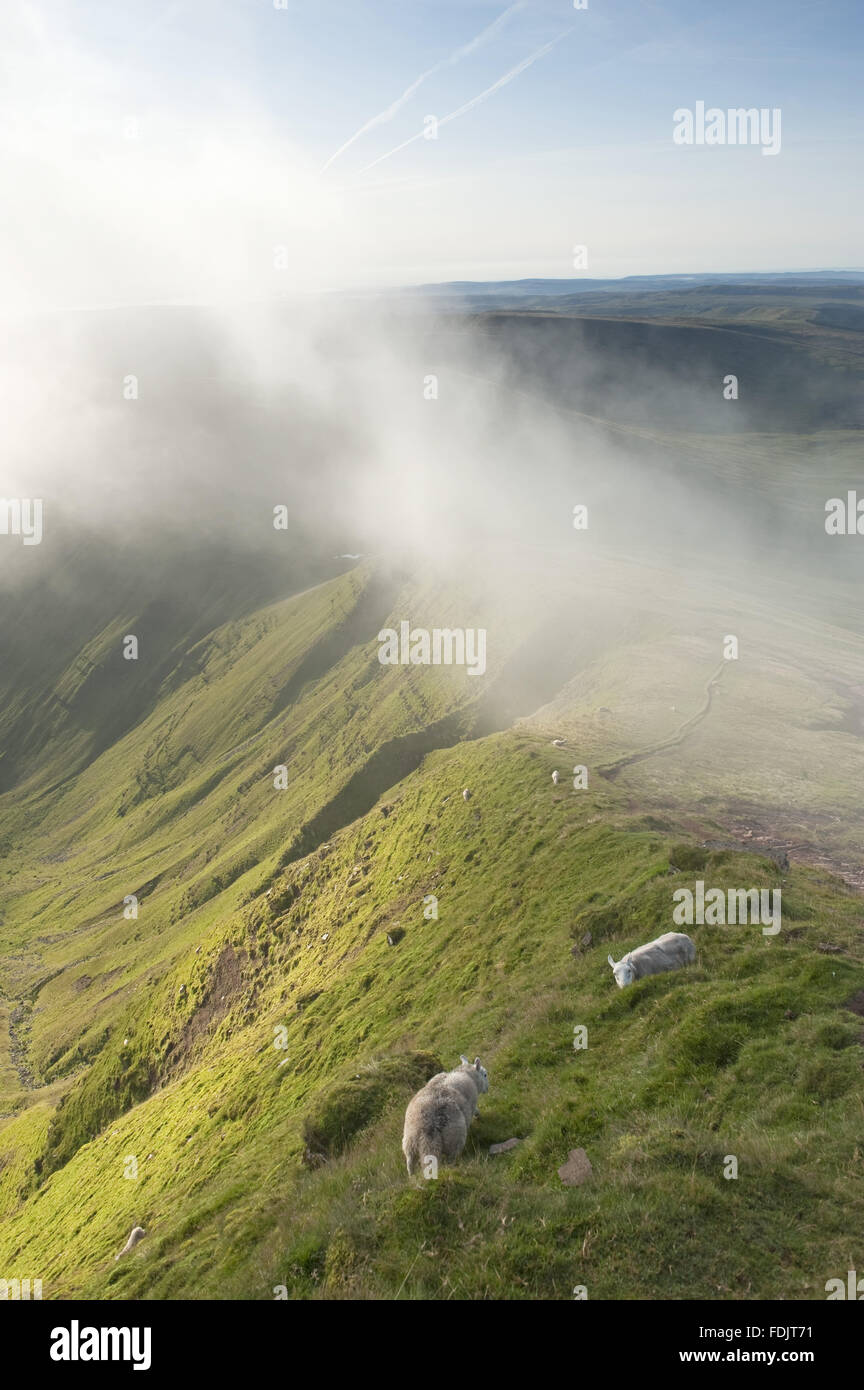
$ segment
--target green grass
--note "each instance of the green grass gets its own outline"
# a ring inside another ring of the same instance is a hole
[[[701,847],[701,839],[732,834],[738,812],[819,843],[833,864],[862,846],[854,813],[862,768],[857,739],[812,716],[830,701],[835,671],[853,685],[864,678],[860,639],[774,605],[741,607],[743,660],[729,664],[709,714],[675,747],[675,733],[700,708],[736,598],[708,609],[699,587],[672,606],[677,579],[659,570],[640,575],[638,614],[616,564],[592,557],[590,595],[578,565],[550,556],[545,574],[514,573],[511,592],[473,608],[433,577],[394,580],[388,594],[394,619],[490,626],[490,696],[458,672],[378,666],[373,633],[350,628],[375,570],[362,569],[213,631],[130,730],[59,785],[43,766],[0,801],[9,848],[4,870],[0,1028],[0,1274],[43,1279],[44,1297],[267,1299],[284,1286],[291,1298],[570,1298],[577,1283],[601,1298],[822,1298],[825,1280],[862,1261],[864,1021],[846,1005],[864,986],[862,900],[826,865],[794,857],[788,873],[762,854]],[[697,965],[617,991],[606,960],[672,927],[672,892],[699,877],[716,887],[783,887],[784,930],[774,939],[751,927],[693,927]],[[434,1067],[456,1065],[460,1053],[482,1056],[491,1078],[463,1158],[433,1181],[408,1180],[399,1143],[405,1103]],[[539,697],[526,655],[551,574],[563,647],[572,636],[573,664]],[[573,1147],[586,1148],[594,1174],[581,1188],[564,1188],[556,1173]],[[495,691],[505,678],[527,692],[494,733]],[[113,1260],[135,1223],[149,1232],[132,1256]],[[649,754],[608,781],[596,769],[637,752]],[[569,768],[589,765],[589,789],[573,791]],[[289,766],[289,790],[273,790],[272,768]],[[492,1158],[489,1144],[517,1136],[516,1149]],[[138,919],[122,916],[127,893],[141,896]],[[575,1026],[588,1028],[588,1049],[573,1050]]]

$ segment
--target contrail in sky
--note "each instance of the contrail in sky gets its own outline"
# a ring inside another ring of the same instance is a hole
[[[489,87],[461,106],[438,121],[438,128],[463,115],[481,104],[494,93],[509,83],[523,71],[550,51],[574,26],[570,27],[524,59]],[[424,137],[425,131],[420,131],[362,168],[359,173],[364,173],[416,141]]]
[[[368,131],[381,124],[389,122],[427,79],[443,68],[455,64],[475,51],[498,31],[512,14],[524,8],[527,0],[519,0],[511,4],[501,15],[466,44],[456,50],[445,59],[439,62],[416,78],[394,102],[371,118],[354,133],[325,163],[320,172],[322,173],[352,145]]]

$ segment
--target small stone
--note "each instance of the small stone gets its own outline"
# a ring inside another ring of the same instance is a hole
[[[564,1184],[570,1186],[582,1185],[591,1175],[593,1170],[584,1148],[579,1148],[570,1151],[567,1162],[558,1169],[558,1175]]]
[[[510,1151],[522,1141],[518,1138],[514,1137],[505,1141],[491,1145],[489,1149],[490,1156]]]

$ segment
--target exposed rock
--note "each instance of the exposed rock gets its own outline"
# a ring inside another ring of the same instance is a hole
[[[567,1162],[558,1169],[558,1175],[564,1184],[570,1186],[582,1185],[591,1175],[593,1170],[584,1148],[579,1148],[570,1151]]]
[[[489,1149],[490,1156],[510,1151],[522,1141],[518,1138],[514,1137],[505,1141],[491,1145]]]

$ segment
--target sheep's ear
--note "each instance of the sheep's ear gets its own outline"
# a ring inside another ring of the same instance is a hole
[[[607,957],[608,963],[614,970],[615,963],[610,953]]]
[[[471,1066],[469,1059],[464,1056],[460,1054],[460,1059],[463,1064],[467,1066]]]
[[[481,1069],[481,1061],[479,1057],[475,1057],[474,1065],[477,1070]]]

